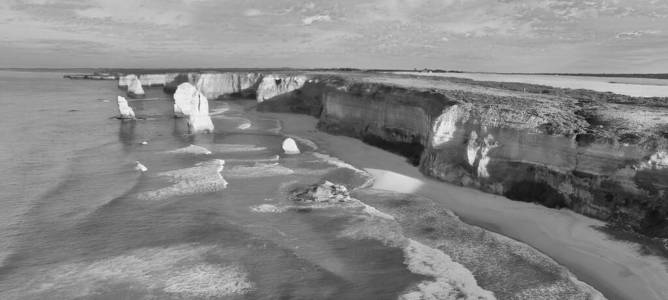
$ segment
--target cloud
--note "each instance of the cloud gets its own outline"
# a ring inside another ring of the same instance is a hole
[[[627,40],[640,38],[640,37],[648,35],[657,35],[661,33],[661,31],[657,30],[645,30],[641,31],[633,31],[623,32],[617,33],[615,37],[619,39]]]
[[[311,25],[318,22],[329,22],[331,21],[331,17],[328,15],[313,15],[315,16],[310,16],[302,19],[302,23],[305,25]]]
[[[248,17],[254,17],[263,15],[263,14],[260,10],[256,9],[248,9],[244,11],[244,15]]]

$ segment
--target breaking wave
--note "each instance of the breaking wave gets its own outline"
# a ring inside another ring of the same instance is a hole
[[[170,186],[156,190],[144,192],[138,195],[138,198],[144,200],[160,200],[176,196],[215,192],[226,188],[228,184],[220,173],[224,167],[225,161],[219,159],[215,159],[210,161],[199,163],[194,167],[158,173],[157,176],[162,176],[169,177],[174,184]]]
[[[187,154],[204,155],[208,155],[212,153],[210,150],[204,147],[191,144],[191,145],[188,146],[183,148],[175,149],[177,150],[166,151],[166,153],[175,154]]]
[[[257,163],[250,166],[240,165],[229,168],[225,170],[225,176],[229,178],[249,178],[270,177],[275,176],[290,175],[295,173],[292,169],[282,166],[278,163]]]
[[[227,265],[211,264],[206,261],[207,255],[216,247],[185,244],[166,248],[143,248],[130,251],[125,254],[95,261],[71,263],[57,267],[32,278],[23,287],[24,291],[13,291],[20,295],[30,294],[38,297],[42,295],[48,298],[77,298],[94,296],[109,290],[110,285],[129,284],[134,288],[143,290],[157,297],[161,294],[171,294],[186,298],[198,297],[203,298],[222,297],[247,293],[253,289],[253,283],[249,281],[248,274],[241,265],[233,264]]]
[[[251,152],[264,151],[268,149],[265,147],[259,147],[255,145],[241,144],[215,144],[209,147],[212,148],[213,152],[220,153],[228,153],[247,152]]]

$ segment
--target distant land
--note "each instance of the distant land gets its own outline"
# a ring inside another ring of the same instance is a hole
[[[0,68],[0,70],[9,71],[55,72],[82,73],[86,72],[117,73],[141,73],[164,72],[199,72],[206,71],[223,72],[246,71],[283,71],[288,70],[311,71],[366,72],[400,72],[465,73],[497,74],[520,75],[541,75],[564,76],[603,77],[647,78],[656,79],[668,79],[668,73],[544,73],[546,72],[530,73],[500,72],[484,72],[455,70],[433,69],[367,69],[343,67],[339,68],[296,68],[290,67],[268,68],[243,68],[239,67],[227,68],[209,68],[198,67],[194,68]]]

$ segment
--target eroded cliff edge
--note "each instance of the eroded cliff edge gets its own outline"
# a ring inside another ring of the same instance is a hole
[[[170,94],[179,83],[189,82],[216,98],[238,95],[257,98],[259,111],[290,112],[308,114],[319,118],[318,128],[324,131],[358,138],[369,144],[403,155],[426,175],[445,181],[499,194],[515,200],[537,202],[550,207],[563,207],[652,236],[668,238],[668,98],[639,98],[607,93],[514,83],[481,82],[455,78],[422,78],[375,73],[253,72],[203,73],[191,72],[152,76],[160,80],[146,80],[162,86]]]
[[[319,118],[318,127],[324,131],[356,137],[368,143],[405,156],[425,174],[441,180],[503,195],[514,200],[537,202],[550,207],[566,207],[583,214],[615,223],[651,236],[668,238],[668,100],[636,98],[611,94],[530,86],[536,93],[491,87],[492,84],[461,80],[426,80],[385,75],[342,76],[311,74],[302,87],[260,102],[258,109],[268,111],[287,111],[310,114]]]

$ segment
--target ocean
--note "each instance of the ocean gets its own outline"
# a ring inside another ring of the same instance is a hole
[[[252,112],[253,100],[209,101],[215,129],[214,134],[189,134],[184,119],[173,118],[172,98],[159,88],[147,88],[147,98],[129,101],[139,119],[117,120],[116,96],[124,94],[112,81],[79,81],[62,79],[60,72],[0,72],[0,102],[3,106],[1,163],[0,236],[0,299],[391,299],[452,298],[463,296],[498,299],[590,294],[591,290],[555,262],[525,245],[465,224],[449,212],[432,208],[427,200],[364,189],[372,179],[371,175],[324,153],[311,141],[295,136],[302,154],[285,155],[280,145],[286,137],[279,121]],[[380,211],[357,200],[344,205],[298,206],[286,198],[289,191],[325,180],[344,185],[363,199],[385,207]],[[135,170],[137,161],[149,169],[145,172]]]

